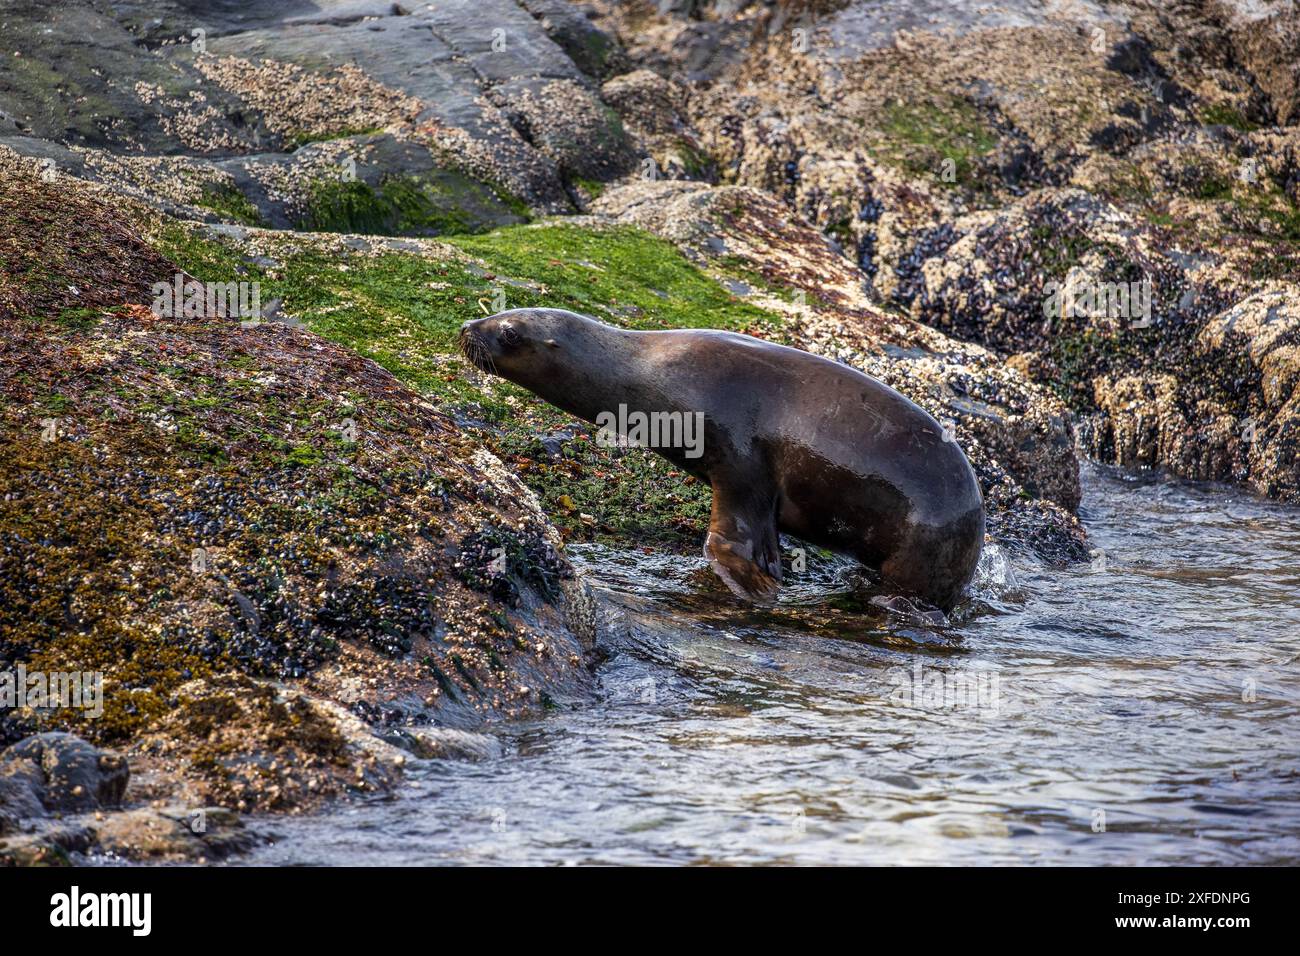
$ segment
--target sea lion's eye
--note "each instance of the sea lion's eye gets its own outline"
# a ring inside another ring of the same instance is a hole
[[[500,333],[500,339],[503,345],[509,347],[513,347],[519,345],[522,339],[518,332],[513,328],[509,326],[504,326]]]

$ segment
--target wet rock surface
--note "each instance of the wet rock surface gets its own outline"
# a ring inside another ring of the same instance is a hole
[[[565,53],[579,70],[592,79],[602,80],[627,70],[628,64],[625,51],[614,37],[594,25],[592,21],[593,9],[567,0],[521,0],[522,7],[537,19],[547,34]]]
[[[120,805],[129,779],[127,763],[121,756],[101,751],[70,734],[57,732],[36,735],[11,746],[0,755],[0,760],[5,766],[5,776],[11,780],[24,780],[30,785],[32,795],[47,812],[84,811]],[[22,765],[24,761],[30,763],[37,773]]]
[[[1170,470],[1185,477],[1245,482],[1261,493],[1292,499],[1297,473],[1291,443],[1289,337],[1268,361],[1277,388],[1267,389],[1248,336],[1213,334],[1219,315],[1264,294],[1294,304],[1300,270],[1295,141],[1295,10],[1287,4],[960,3],[695,3],[684,9],[601,3],[597,22],[621,38],[632,59],[680,85],[690,128],[717,164],[722,182],[762,189],[828,235],[863,270],[876,303],[968,342],[981,342],[1051,388],[1086,422],[1083,450],[1104,460]],[[1055,285],[1084,290],[1149,282],[1149,311],[1089,309],[1064,315],[1051,295]],[[1142,421],[1142,395],[1162,409]],[[744,36],[744,56],[724,54]]]
[[[1092,381],[1097,412],[1085,420],[1084,433],[1088,446],[1097,459],[1130,467],[1163,467],[1180,476],[1198,480],[1243,481],[1265,495],[1294,501],[1300,494],[1297,478],[1297,382],[1297,325],[1300,321],[1300,302],[1293,287],[1274,281],[1263,290],[1214,315],[1200,329],[1188,351],[1205,367],[1205,380],[1220,386],[1217,390],[1206,389],[1204,383],[1156,370],[1102,375]]]
[[[200,862],[248,851],[260,841],[245,827],[237,814],[220,807],[199,807],[193,811],[179,804],[163,804],[124,809],[130,775],[127,759],[119,753],[103,750],[67,732],[48,732],[29,737],[0,752],[0,865],[58,865],[108,859],[139,861]]]

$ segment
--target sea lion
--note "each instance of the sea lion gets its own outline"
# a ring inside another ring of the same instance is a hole
[[[983,541],[985,518],[980,488],[964,453],[931,415],[892,388],[848,366],[799,350],[736,333],[701,329],[642,331],[621,329],[563,309],[513,309],[463,324],[459,346],[473,365],[518,384],[565,411],[594,424],[675,414],[703,417],[703,443],[670,442],[653,450],[713,487],[712,514],[703,551],[717,574],[737,595],[759,601],[773,600],[782,578],[779,531],[857,559],[896,587],[946,611],[956,603],[974,573]]]

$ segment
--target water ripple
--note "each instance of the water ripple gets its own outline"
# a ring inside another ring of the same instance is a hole
[[[578,863],[1267,864],[1300,862],[1300,511],[1225,488],[1130,476],[1087,465],[1082,515],[1103,561],[1063,570],[993,548],[984,557],[970,602],[939,627],[871,605],[871,581],[844,561],[815,561],[771,610],[744,606],[715,584],[700,558],[574,548],[602,600],[607,661],[596,704],[501,730],[505,754],[477,765],[436,761],[417,767],[399,799],[341,808],[318,818],[274,824],[286,838],[253,859],[263,863]]]

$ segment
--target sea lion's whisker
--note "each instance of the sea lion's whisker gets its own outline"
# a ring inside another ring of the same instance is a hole
[[[490,374],[497,375],[496,367],[490,351],[484,342],[476,337],[476,343],[480,351],[480,355],[484,370]]]
[[[459,342],[460,350],[470,363],[481,370],[494,375],[497,374],[496,369],[489,350],[484,342],[476,335],[471,332],[467,334],[461,334]]]

